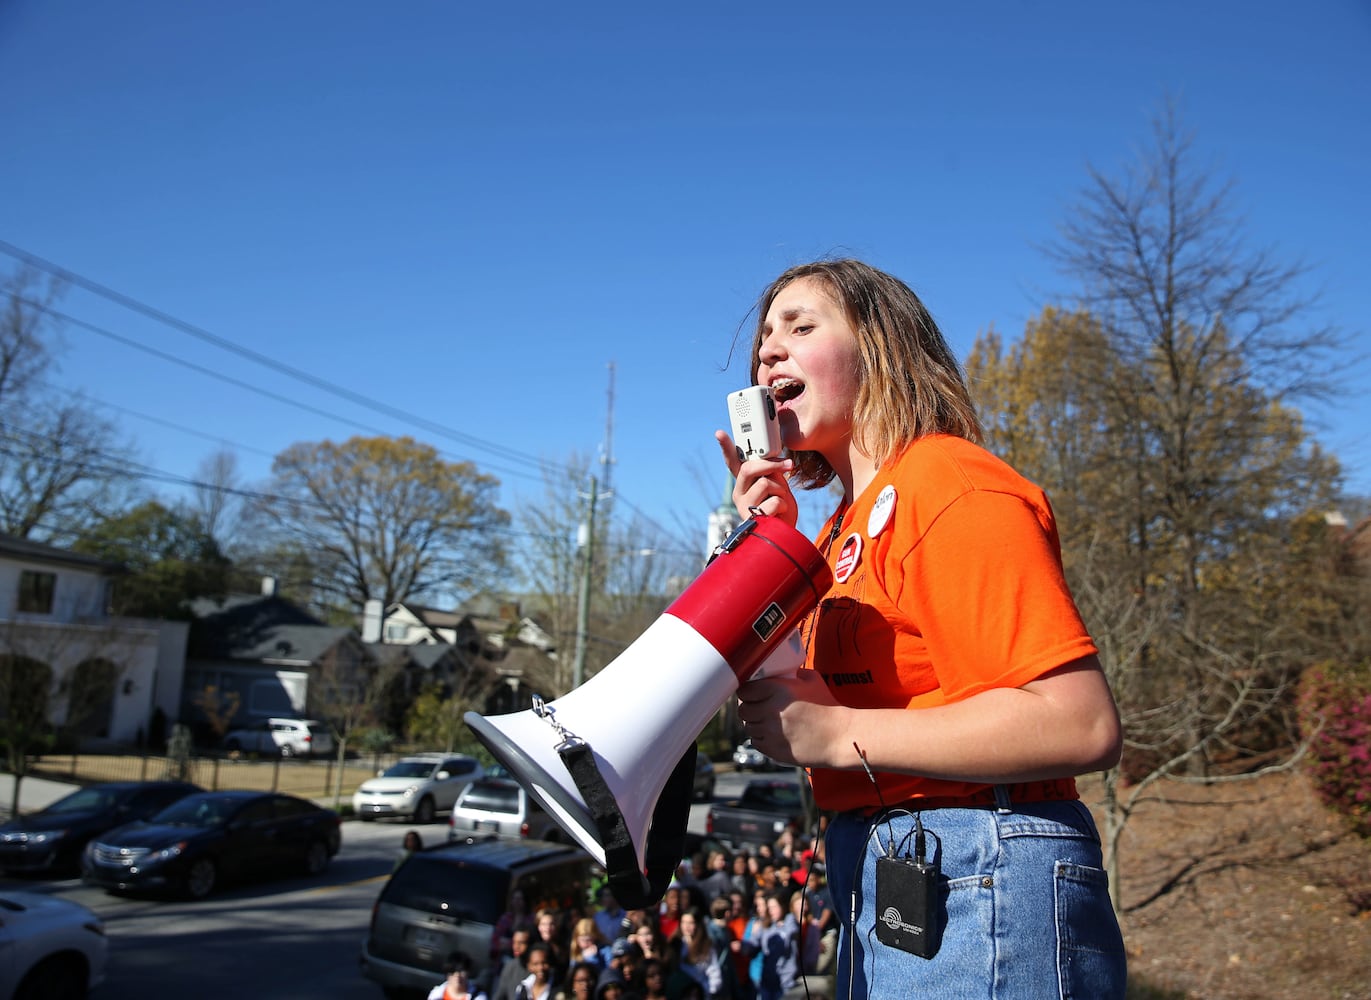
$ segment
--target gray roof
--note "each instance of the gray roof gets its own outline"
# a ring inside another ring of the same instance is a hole
[[[50,564],[70,566],[106,575],[111,575],[124,572],[125,568],[121,563],[109,561],[40,542],[33,541],[0,532],[0,553],[20,560]]]
[[[278,660],[315,661],[355,632],[351,627],[327,625],[294,604],[278,596],[246,595],[238,594],[221,600],[201,599],[191,602],[191,610],[195,617],[190,630],[188,656],[201,659]]]

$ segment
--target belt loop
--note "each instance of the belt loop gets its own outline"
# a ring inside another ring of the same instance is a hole
[[[993,788],[997,814],[1008,814],[1012,812],[1011,803],[1008,786],[1003,784],[997,784]]]

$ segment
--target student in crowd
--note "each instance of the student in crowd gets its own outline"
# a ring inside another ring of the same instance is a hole
[[[422,839],[417,830],[408,830],[403,838],[401,849],[397,855],[392,871],[396,870],[413,854],[423,849]]]
[[[535,934],[534,943],[544,945],[555,970],[561,971],[569,965],[567,958],[567,949],[563,934],[560,911],[545,907],[538,910],[535,916]]]
[[[572,966],[563,984],[554,994],[554,1000],[593,1000],[602,968],[593,962],[576,962]]]
[[[589,917],[582,917],[576,921],[572,930],[571,953],[572,964],[587,963],[601,970],[607,966],[609,957],[608,945],[601,935],[594,919]]]
[[[622,974],[613,968],[605,968],[601,973],[594,993],[596,1000],[630,1000],[626,982]]]
[[[550,950],[544,942],[536,941],[528,949],[526,956],[527,975],[519,984],[515,991],[514,1000],[551,1000],[554,987],[554,961]]]
[[[508,954],[502,958],[491,1000],[514,1000],[516,988],[528,975],[526,960],[527,952],[531,943],[532,931],[526,928],[520,928],[512,932]]]
[[[721,957],[714,945],[702,916],[698,910],[688,909],[681,913],[676,934],[672,938],[677,969],[702,986],[707,1000],[721,1000],[725,995]]]
[[[643,973],[644,986],[640,995],[643,1000],[668,1000],[668,994],[666,988],[666,978],[667,972],[665,964],[656,958],[644,962]]]
[[[626,912],[620,904],[609,886],[605,885],[598,892],[598,909],[594,915],[594,919],[602,937],[607,942],[612,942],[624,936],[628,930],[625,922]]]
[[[493,930],[490,952],[492,961],[498,963],[509,950],[513,932],[517,929],[536,930],[536,925],[532,916],[528,911],[525,896],[521,890],[515,888],[510,894],[508,908],[498,919]]]
[[[427,1000],[485,1000],[485,994],[473,992],[470,976],[471,961],[465,956],[459,953],[453,953],[448,956],[443,965],[444,981],[433,988],[427,995]]]
[[[663,947],[663,939],[651,914],[644,914],[635,920],[629,936],[631,941],[640,949],[643,958],[653,958],[662,959],[666,957]]]
[[[779,1000],[796,984],[798,973],[797,943],[798,929],[793,919],[785,909],[779,896],[772,894],[761,896],[761,914],[749,939],[756,950],[753,969],[753,980],[758,1000]]]
[[[685,890],[679,881],[673,880],[666,890],[657,915],[657,928],[663,938],[669,939],[675,934],[684,905],[683,897]]]

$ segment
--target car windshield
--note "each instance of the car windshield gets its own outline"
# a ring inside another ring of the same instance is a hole
[[[228,818],[238,809],[239,800],[221,796],[192,796],[181,800],[163,810],[154,817],[152,822],[160,824],[190,826],[204,828],[211,828],[224,825]]]
[[[435,762],[423,761],[401,761],[382,772],[382,776],[392,778],[425,778],[430,776],[435,766]]]
[[[104,811],[113,808],[119,799],[110,789],[84,788],[51,804],[44,812],[51,814]]]

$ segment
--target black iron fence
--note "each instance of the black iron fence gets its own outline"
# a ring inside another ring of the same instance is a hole
[[[280,791],[315,799],[339,797],[347,802],[359,784],[399,758],[397,754],[369,755],[364,759],[348,759],[340,765],[335,757],[313,759],[193,754],[185,758],[147,753],[123,753],[44,754],[27,758],[27,775],[77,784],[111,781],[188,780],[208,790],[245,789]]]

